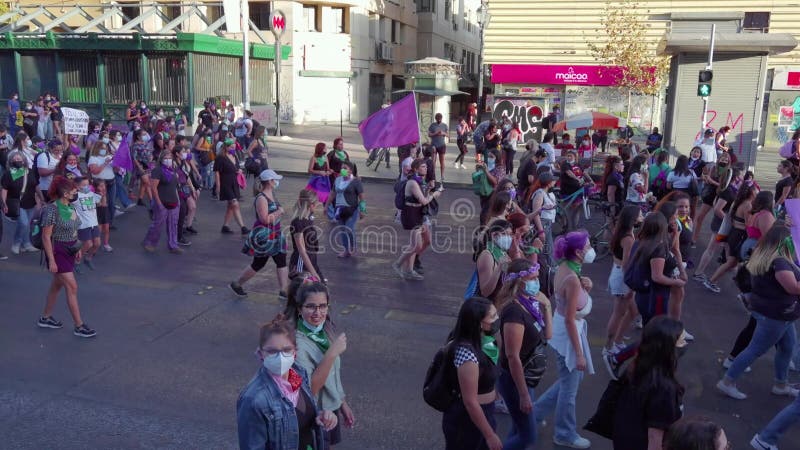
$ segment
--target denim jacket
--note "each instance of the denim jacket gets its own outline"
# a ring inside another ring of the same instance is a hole
[[[260,367],[257,373],[241,393],[237,401],[237,424],[240,449],[281,450],[298,450],[299,442],[299,432],[295,408],[289,400],[284,398],[272,377],[264,367]],[[304,369],[296,364],[292,367],[303,378],[302,390],[314,406],[316,413],[318,413],[316,403],[311,393],[308,375]],[[322,427],[315,426],[315,450],[325,450],[323,431]]]

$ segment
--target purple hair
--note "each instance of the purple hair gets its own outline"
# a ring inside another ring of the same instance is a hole
[[[576,253],[584,249],[589,240],[589,233],[585,230],[579,230],[570,232],[557,238],[554,243],[554,257],[558,260],[572,260],[576,259]]]

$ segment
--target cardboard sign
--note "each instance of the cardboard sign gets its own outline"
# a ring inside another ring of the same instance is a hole
[[[277,119],[274,105],[255,105],[250,108],[250,110],[253,114],[252,119],[258,122],[267,129],[273,129],[277,127]]]
[[[78,135],[88,135],[88,130],[89,116],[85,111],[71,108],[63,107],[61,109],[63,114],[64,122],[64,130],[65,134]]]

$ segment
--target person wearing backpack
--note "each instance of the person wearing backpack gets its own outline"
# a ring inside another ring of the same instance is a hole
[[[401,222],[404,229],[411,230],[410,237],[410,244],[403,249],[397,260],[393,262],[392,267],[402,279],[419,281],[425,278],[414,269],[415,260],[431,245],[431,233],[429,207],[442,193],[442,189],[435,189],[425,182],[428,168],[423,159],[416,159],[412,164],[413,175],[404,183],[402,191],[404,195],[404,202],[401,214]]]
[[[464,302],[460,309],[455,327],[452,333],[452,359],[446,359],[445,364],[455,366],[454,373],[450,381],[457,386],[459,395],[443,413],[442,428],[445,439],[446,450],[503,450],[503,444],[495,431],[494,404],[496,397],[495,386],[497,379],[496,365],[499,351],[493,339],[497,333],[500,323],[496,309],[490,300],[480,297],[473,297]]]
[[[656,198],[660,199],[669,192],[668,185],[668,177],[671,171],[671,169],[668,163],[669,157],[669,153],[665,151],[659,151],[655,157],[655,163],[649,165],[649,172],[650,188]]]
[[[0,178],[0,203],[3,215],[16,221],[16,227],[10,251],[15,255],[21,252],[34,252],[39,251],[31,244],[29,230],[29,222],[39,201],[36,196],[36,185],[32,171],[26,167],[24,155],[14,150],[8,157],[8,168]]]

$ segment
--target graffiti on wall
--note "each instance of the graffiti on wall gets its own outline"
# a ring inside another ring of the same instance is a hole
[[[736,113],[728,112],[727,115],[714,110],[709,109],[708,112],[706,125],[703,129],[711,128],[716,131],[725,126],[732,128],[728,135],[729,144],[732,139],[737,138],[733,143],[732,149],[738,154],[742,154],[744,147],[744,140],[736,137],[741,137],[744,133],[744,113]],[[695,136],[695,142],[702,138],[700,130]]]
[[[509,98],[495,97],[494,101],[492,117],[499,122],[505,114],[513,121],[516,121],[519,125],[522,132],[522,137],[523,141],[527,141],[531,139],[541,140],[541,124],[543,116],[543,103],[531,99]]]

